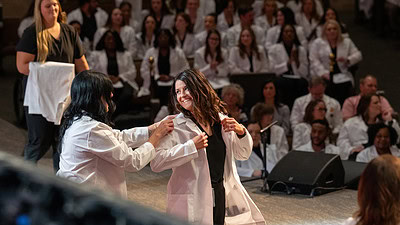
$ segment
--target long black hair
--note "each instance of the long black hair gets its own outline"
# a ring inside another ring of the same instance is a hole
[[[95,49],[99,51],[104,50],[105,48],[105,39],[108,33],[111,33],[113,37],[115,42],[115,46],[116,48],[115,50],[120,52],[124,52],[125,50],[122,40],[119,35],[118,32],[109,30],[107,30],[103,35],[97,44]]]
[[[66,130],[77,120],[84,116],[88,116],[97,121],[110,125],[112,125],[111,120],[111,116],[115,109],[115,105],[111,99],[111,95],[113,90],[113,86],[111,81],[108,76],[108,75],[98,72],[88,70],[79,73],[74,79],[71,86],[71,102],[63,115],[63,120],[60,129],[60,140],[58,148],[59,152],[61,152],[62,141]],[[108,112],[106,107],[105,102],[108,106]]]

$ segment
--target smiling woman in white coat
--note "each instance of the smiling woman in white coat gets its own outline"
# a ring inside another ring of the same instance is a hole
[[[215,224],[265,224],[264,218],[240,182],[235,163],[235,159],[242,160],[248,159],[252,151],[252,139],[245,127],[232,118],[226,117],[227,111],[224,104],[219,98],[203,74],[196,70],[185,70],[175,78],[171,91],[171,99],[176,109],[181,112],[174,120],[174,131],[165,138],[157,149],[155,158],[151,163],[152,171],[159,172],[169,169],[173,171],[167,187],[167,213],[172,214],[195,224],[204,224],[208,225]]]

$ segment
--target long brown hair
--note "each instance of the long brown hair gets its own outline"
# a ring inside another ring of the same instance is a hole
[[[37,54],[37,61],[43,63],[44,63],[48,55],[53,52],[53,39],[52,39],[50,34],[46,28],[45,23],[42,17],[41,12],[41,4],[44,0],[35,0],[34,15],[36,32]],[[66,13],[62,11],[61,5],[59,1],[60,0],[56,0],[59,8],[59,12],[57,20],[60,23],[65,23],[66,21]]]
[[[204,75],[199,71],[195,69],[188,69],[178,74],[178,76],[174,80],[171,90],[170,99],[171,105],[173,105],[177,111],[182,112],[186,117],[194,119],[194,118],[201,124],[209,124],[210,126],[214,124],[214,122],[220,122],[219,113],[228,114],[225,103],[220,99]],[[178,80],[183,81],[188,89],[193,99],[193,113],[183,108],[179,103],[177,99],[177,95],[175,89],[175,85]]]
[[[312,121],[316,119],[313,116],[313,112],[316,106],[321,102],[326,106],[325,102],[323,100],[317,99],[315,100],[310,101],[308,105],[306,106],[305,113],[303,118],[303,122],[310,124],[311,124]]]
[[[221,36],[218,30],[214,29],[211,29],[208,33],[206,39],[205,52],[204,56],[204,60],[209,63],[207,58],[209,54],[210,55],[212,59],[210,48],[208,42],[208,41],[212,33],[217,35],[219,39],[219,43],[217,47],[216,48],[216,54],[215,58],[218,63],[222,63],[224,60],[222,56],[221,45],[222,39],[221,41]]]
[[[377,224],[394,225],[400,224],[400,159],[388,154],[377,157],[368,164],[361,177],[358,190],[358,200],[359,210],[354,215],[358,220],[357,225],[373,225]]]
[[[252,42],[250,48],[251,46],[251,51],[255,52],[256,54],[257,59],[260,60],[260,55],[261,55],[259,51],[258,52],[258,48],[254,31],[250,28],[252,27],[244,27],[240,33],[239,42],[238,44],[239,48],[239,53],[241,58],[244,58],[244,56],[246,53],[246,47],[242,44],[241,40],[241,36],[242,34],[245,30],[249,31],[250,34],[252,38]]]

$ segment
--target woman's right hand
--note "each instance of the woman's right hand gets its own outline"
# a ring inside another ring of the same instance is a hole
[[[150,136],[149,141],[154,147],[155,149],[159,144],[160,140],[169,133],[173,131],[174,127],[173,120],[169,118],[164,120],[157,126],[152,135]]]
[[[202,133],[193,138],[192,141],[193,141],[195,145],[197,150],[199,150],[203,148],[206,148],[208,145],[208,137],[205,132],[202,132]]]

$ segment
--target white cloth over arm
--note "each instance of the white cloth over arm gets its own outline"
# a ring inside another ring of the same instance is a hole
[[[69,103],[70,89],[75,73],[75,65],[70,63],[48,62],[42,64],[37,62],[29,62],[29,73],[27,85],[25,93],[24,106],[28,106],[28,114],[41,114],[48,122],[53,122],[57,125],[59,125],[64,111]]]

